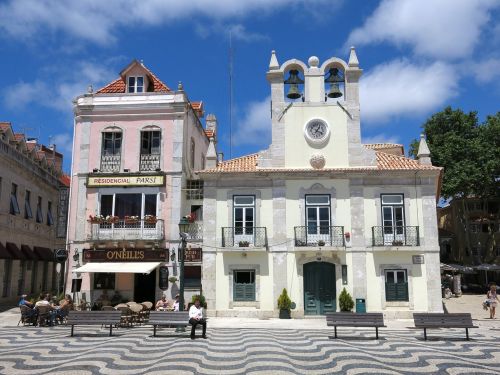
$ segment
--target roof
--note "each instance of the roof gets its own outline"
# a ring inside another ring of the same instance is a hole
[[[71,180],[69,175],[63,174],[59,177],[60,182],[67,187],[70,187],[70,184]]]
[[[214,135],[214,131],[211,129],[206,129],[205,132],[206,136],[209,138],[213,137]]]
[[[202,101],[198,102],[191,102],[191,106],[196,113],[199,118],[201,118],[204,116],[204,112],[203,103]]]
[[[9,122],[0,122],[0,131],[3,132],[9,129],[11,129],[11,123]]]
[[[253,172],[305,172],[312,171],[316,172],[323,171],[362,171],[413,170],[434,170],[439,171],[443,168],[427,165],[419,164],[418,160],[410,159],[405,157],[387,153],[380,151],[376,151],[377,166],[355,167],[325,168],[318,170],[311,168],[259,168],[257,164],[258,154],[256,153],[221,162],[215,168],[204,170],[199,172],[204,173],[215,174],[220,173]]]
[[[404,156],[404,149],[403,145],[399,144],[391,143],[375,143],[371,144],[362,144],[365,148],[392,154],[402,156]]]
[[[126,93],[126,75],[122,75],[113,81],[102,88],[96,91],[96,94],[111,93]],[[134,60],[129,66],[136,63],[140,65],[146,72],[149,77],[153,83],[153,92],[171,92],[170,88],[164,83],[155,76],[144,64]]]

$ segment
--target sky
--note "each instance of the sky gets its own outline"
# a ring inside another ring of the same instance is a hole
[[[466,111],[477,111],[481,121],[500,110],[500,0],[183,0],[0,0],[0,63],[3,73],[0,88],[0,121],[11,121],[15,132],[22,132],[46,144],[54,143],[64,155],[64,170],[70,171],[73,124],[72,99],[86,92],[89,84],[98,89],[118,77],[120,71],[134,59],[140,60],[173,90],[181,80],[190,101],[204,101],[205,113],[214,113],[218,120],[218,146],[226,159],[252,153],[267,148],[271,141],[270,88],[265,77],[272,50],[276,50],[279,64],[294,57],[305,62],[314,55],[322,62],[333,56],[348,60],[350,46],[354,46],[363,72],[360,82],[361,128],[363,143],[388,142],[403,143],[406,152],[412,140],[418,137],[423,123],[434,113],[448,106]],[[231,33],[233,117],[230,125],[229,38]],[[232,147],[228,141],[231,127]]]

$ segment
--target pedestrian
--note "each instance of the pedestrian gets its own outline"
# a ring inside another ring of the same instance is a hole
[[[200,305],[200,301],[199,298],[195,298],[194,305],[192,305],[189,310],[189,322],[192,326],[191,331],[191,339],[194,340],[195,338],[195,331],[197,324],[201,324],[203,329],[202,336],[206,340],[206,319],[203,318],[203,309]]]
[[[178,293],[175,297],[175,300],[173,306],[173,310],[175,311],[179,311],[179,295]]]
[[[490,314],[490,319],[495,319],[495,315],[497,303],[499,300],[497,293],[497,286],[493,284],[493,285],[490,286],[490,289],[487,294],[487,298],[489,302]]]

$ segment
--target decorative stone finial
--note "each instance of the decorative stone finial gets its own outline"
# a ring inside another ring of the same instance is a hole
[[[205,165],[205,169],[209,169],[214,168],[217,166],[217,154],[215,146],[215,141],[213,137],[210,137],[209,141],[210,140],[207,152],[205,157],[206,159]]]
[[[93,86],[94,85],[90,84],[88,86],[87,92],[88,94],[92,94],[93,92]]]
[[[279,64],[276,55],[275,50],[272,50],[271,58],[270,61],[269,66],[269,70],[275,70],[279,69]]]
[[[319,58],[316,56],[312,56],[308,59],[308,63],[310,67],[318,67],[319,65]]]
[[[183,85],[181,81],[179,81],[178,86],[178,91],[183,91]]]
[[[420,140],[418,149],[417,158],[418,159],[420,164],[426,165],[430,165],[432,164],[430,156],[430,150],[426,142],[424,133],[420,135]]]
[[[356,54],[354,45],[350,49],[350,54],[348,64],[349,67],[359,67],[359,61]]]

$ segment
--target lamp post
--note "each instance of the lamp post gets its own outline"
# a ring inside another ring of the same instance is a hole
[[[181,246],[179,250],[178,258],[180,263],[179,278],[180,285],[179,298],[179,311],[184,311],[184,256],[186,245],[186,240],[187,236],[186,233],[189,228],[189,221],[183,217],[178,224],[179,228],[179,233],[181,240]],[[178,331],[183,331],[186,329],[183,327],[177,327],[180,328]]]

